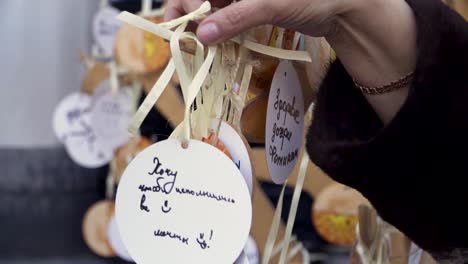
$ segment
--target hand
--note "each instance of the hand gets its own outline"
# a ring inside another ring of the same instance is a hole
[[[353,6],[347,2],[356,2],[358,1],[330,0],[242,0],[238,2],[230,4],[233,1],[223,0],[212,0],[212,6],[222,8],[207,17],[198,27],[197,34],[199,39],[206,44],[217,44],[235,36],[253,27],[265,24],[273,24],[278,26],[295,30],[311,36],[326,36],[332,33],[336,21],[335,19],[339,13],[345,12]],[[201,5],[202,0],[170,0],[167,4],[165,18],[166,21],[180,16],[193,11]]]
[[[399,79],[415,69],[416,57],[416,39],[417,35],[415,17],[410,7],[405,0],[242,0],[232,4],[227,0],[211,0],[212,6],[221,8],[202,21],[197,30],[198,38],[206,44],[217,44],[259,25],[270,24],[298,31],[304,34],[317,37],[321,36],[325,37],[335,51],[349,74],[362,85],[373,87],[384,85]],[[408,88],[382,95],[366,97],[384,123],[388,123],[398,111],[407,98]],[[198,8],[203,0],[168,0],[165,21],[181,16]]]

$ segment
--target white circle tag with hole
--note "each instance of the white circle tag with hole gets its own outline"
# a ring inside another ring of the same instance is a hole
[[[54,130],[57,137],[64,145],[71,159],[80,166],[88,168],[95,168],[103,166],[112,159],[112,153],[100,145],[91,126],[91,111],[92,97],[88,95],[76,92],[69,95],[61,101],[54,112],[53,123]]]
[[[66,97],[59,103],[55,109],[53,117],[53,127],[55,134],[57,138],[60,142],[64,143],[71,132],[80,128],[80,120],[85,116],[89,115],[91,108],[91,96],[78,92],[76,92],[71,94]]]
[[[240,254],[249,236],[252,214],[251,200],[247,186],[238,169],[228,157],[211,145],[195,140],[190,140],[187,149],[182,148],[180,140],[168,139],[152,145],[137,155],[124,172],[118,188],[116,200],[116,217],[122,239],[132,258],[139,264],[166,263],[202,263],[206,264],[233,263]]]
[[[240,171],[245,180],[249,190],[250,195],[252,195],[253,187],[252,166],[248,150],[244,142],[238,133],[229,125],[225,122],[221,122],[221,125],[219,131],[218,136],[221,141],[225,146],[229,152],[233,160],[233,161]],[[210,128],[215,131],[220,121],[215,119],[211,121]]]
[[[97,89],[98,96],[95,96],[94,105],[91,112],[91,125],[96,135],[96,137],[102,147],[112,152],[117,148],[128,142],[129,136],[127,129],[133,115],[133,101],[131,91],[126,88],[120,88],[117,92],[113,93],[110,90],[109,81],[103,81]]]
[[[119,233],[115,216],[113,216],[110,221],[107,230],[107,237],[110,244],[112,248],[119,257],[129,262],[133,261],[126,248],[121,239],[120,233]]]
[[[304,104],[300,81],[296,71],[292,63],[283,59],[279,64],[274,74],[270,90],[268,102],[266,126],[266,136],[265,143],[268,169],[273,181],[278,184],[284,183],[292,171],[298,159],[303,142],[304,120]]]
[[[113,51],[114,47],[115,37],[122,24],[120,20],[116,19],[120,12],[116,9],[112,7],[106,7],[97,12],[94,17],[93,24],[93,34],[96,42],[105,56],[110,57],[113,55]]]

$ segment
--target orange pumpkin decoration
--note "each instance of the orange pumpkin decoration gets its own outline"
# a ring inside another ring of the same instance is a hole
[[[151,73],[161,71],[168,62],[170,57],[170,51],[168,42],[161,38],[151,33],[127,24],[123,24],[116,36],[115,49],[115,56],[117,61],[134,73],[140,74]],[[162,18],[157,17],[155,18],[148,18],[146,19],[154,23],[158,23],[162,22]]]
[[[313,205],[312,216],[313,222],[320,236],[330,243],[343,246],[352,246],[355,241],[356,233],[356,226],[358,222],[358,209],[359,205],[371,205],[360,193],[353,189],[338,183],[333,183],[322,190],[317,197]]]

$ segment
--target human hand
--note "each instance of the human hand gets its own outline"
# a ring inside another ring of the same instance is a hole
[[[355,2],[360,1],[326,0],[244,0],[238,2],[232,3],[228,0],[211,0],[212,6],[221,8],[202,21],[197,30],[198,37],[204,44],[217,44],[235,36],[253,27],[265,24],[271,24],[295,30],[311,36],[326,36],[332,34],[335,23],[335,19],[339,13],[344,12],[353,6],[350,2]],[[167,4],[165,17],[165,21],[173,19],[195,10],[202,4],[203,0],[169,0]]]

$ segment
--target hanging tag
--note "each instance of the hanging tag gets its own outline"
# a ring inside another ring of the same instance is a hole
[[[251,223],[252,211],[250,196],[246,185],[239,171],[232,161],[214,147],[196,140],[189,140],[187,149],[182,148],[180,140],[169,139],[154,144],[143,151],[132,161],[125,171],[118,188],[116,202],[116,213],[119,230],[123,241],[133,259],[139,264],[164,263],[233,263],[240,254],[248,237]]]
[[[106,6],[108,7],[103,8],[96,13],[93,20],[93,27],[92,29],[94,38],[100,50],[102,55],[106,57],[112,57],[114,47],[115,37],[122,24],[120,20],[116,19],[120,11],[110,6]]]
[[[102,82],[97,89],[96,93],[101,95],[95,97],[94,105],[91,111],[91,126],[95,133],[97,139],[102,148],[112,153],[117,148],[125,144],[129,139],[127,129],[133,116],[133,100],[130,89],[124,88],[118,89],[116,93],[111,93],[110,82],[106,80]]]
[[[253,170],[249,152],[247,148],[246,144],[239,134],[235,130],[235,129],[225,122],[223,121],[220,123],[219,119],[212,119],[210,122],[210,132],[213,133],[218,132],[217,138],[222,142],[222,144],[226,149],[229,158],[231,158],[234,163],[241,173],[247,185],[250,194],[252,197],[253,187]],[[181,135],[183,127],[179,124],[173,131],[169,138],[176,139]],[[218,149],[222,152],[224,150]],[[217,130],[219,125],[219,131]],[[206,140],[209,141],[210,139]]]
[[[268,169],[273,181],[278,184],[283,183],[291,173],[298,159],[303,141],[304,113],[303,99],[301,85],[296,70],[291,62],[283,60],[278,66],[273,77],[268,100],[266,127],[266,140],[267,161]]]
[[[57,106],[54,112],[53,119],[53,127],[55,134],[57,138],[60,142],[64,143],[71,132],[80,128],[80,122],[83,118],[87,120],[89,118],[85,117],[89,114],[91,107],[91,96],[81,93],[76,92],[69,95],[62,100]]]
[[[221,122],[218,134],[218,138],[222,141],[230,154],[234,163],[241,173],[244,178],[249,190],[250,195],[252,196],[253,186],[252,166],[248,150],[244,142],[238,133],[229,125],[225,122]],[[212,120],[211,123],[210,128],[212,131],[216,131],[220,120]]]
[[[112,159],[112,153],[103,148],[96,139],[95,133],[91,126],[91,112],[92,96],[77,92],[69,95],[61,101],[55,110],[53,120],[53,125],[56,136],[64,144],[68,154],[73,161],[79,165],[86,168],[95,168],[103,166]]]
[[[126,248],[121,239],[120,233],[119,233],[115,216],[113,216],[108,224],[107,235],[108,240],[112,248],[115,252],[117,256],[129,262],[133,261]]]

